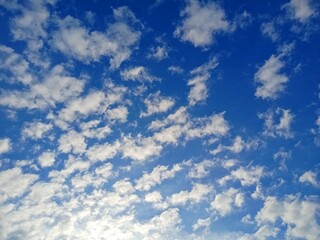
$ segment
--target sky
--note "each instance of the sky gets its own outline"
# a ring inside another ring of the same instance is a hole
[[[0,0],[0,240],[72,240],[76,239],[109,240],[266,240],[273,239],[320,240],[320,43],[320,2],[316,0],[282,0],[278,1],[170,0],[135,1],[89,0],[85,1],[47,0]]]

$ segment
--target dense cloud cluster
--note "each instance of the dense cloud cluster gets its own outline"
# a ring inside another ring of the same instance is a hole
[[[319,212],[320,208],[319,189],[320,117],[319,112],[320,90],[318,69],[319,51],[319,3],[312,0],[285,0],[278,2],[258,1],[241,5],[231,4],[226,1],[166,1],[158,0],[148,3],[90,1],[91,7],[85,3],[74,4],[61,0],[41,0],[19,1],[0,0],[0,14],[2,33],[0,44],[0,209],[0,240],[19,239],[42,240],[69,239],[155,240],[174,239],[197,240],[206,239],[247,240],[292,239],[319,240],[320,236]]]

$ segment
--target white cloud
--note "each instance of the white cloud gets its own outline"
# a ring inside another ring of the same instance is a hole
[[[209,173],[209,171],[215,164],[216,163],[212,160],[204,160],[198,163],[193,164],[193,165],[189,173],[188,172],[188,177],[191,178],[196,178],[198,179],[206,177]]]
[[[255,94],[256,97],[260,97],[264,99],[269,99],[273,100],[278,98],[282,92],[284,92],[287,83],[289,79],[286,75],[280,72],[285,65],[285,62],[278,56],[272,55],[259,70],[255,73],[254,77],[255,81],[258,85]]]
[[[287,109],[277,108],[276,111],[269,110],[268,112],[258,114],[259,119],[264,119],[264,128],[263,135],[271,137],[275,137],[277,136],[282,137],[286,139],[292,138],[293,137],[293,133],[291,129],[291,126],[294,116],[290,111],[291,110]],[[279,122],[275,124],[275,115],[280,117]]]
[[[127,107],[122,106],[118,106],[118,107],[110,109],[107,109],[106,113],[106,117],[109,121],[114,122],[114,121],[118,121],[122,123],[127,122],[127,118],[129,113]]]
[[[271,237],[275,238],[279,232],[281,230],[278,228],[273,228],[267,225],[263,225],[255,232],[254,236],[255,236],[257,240],[265,240],[270,238]]]
[[[196,223],[192,226],[192,229],[195,231],[202,228],[208,229],[209,228],[211,223],[211,219],[209,218],[205,218],[207,219],[198,219]]]
[[[67,104],[67,106],[60,111],[58,116],[59,120],[62,120],[68,122],[72,122],[75,118],[77,116],[87,117],[88,115],[96,112],[100,112],[104,110],[105,110],[107,104],[106,100],[105,95],[102,91],[93,91],[86,96],[82,98],[78,98],[71,101]]]
[[[160,91],[157,92],[149,95],[144,101],[145,104],[147,109],[146,108],[146,112],[142,112],[140,115],[140,117],[146,117],[152,115],[156,113],[162,113],[166,112],[171,108],[172,108],[175,102],[171,97],[165,97],[160,95]]]
[[[29,188],[38,178],[38,176],[34,174],[24,174],[20,168],[16,167],[14,168],[8,169],[0,172],[0,183],[1,187],[0,192],[0,202],[4,202],[8,199],[18,197],[25,193]]]
[[[233,207],[241,207],[244,203],[244,194],[238,190],[233,188],[231,188],[226,191],[223,192],[216,195],[214,200],[211,203],[211,209],[217,211],[218,215],[225,216],[229,214],[233,211]]]
[[[20,14],[13,18],[11,24],[11,31],[15,40],[22,40],[27,42],[28,48],[32,51],[36,51],[42,48],[47,37],[47,33],[46,29],[50,15],[50,14],[47,8],[49,4],[54,4],[55,1],[40,0],[36,1],[29,2],[24,6],[17,6],[19,10]]]
[[[291,1],[287,3],[282,7],[285,8],[290,18],[293,19],[297,20],[302,23],[305,23],[309,21],[309,20],[315,13],[314,7],[311,4],[309,0],[289,0]]]
[[[44,77],[44,81],[35,83],[31,85],[25,91],[11,90],[4,92],[0,93],[0,105],[2,105],[15,109],[25,108],[30,109],[39,109],[43,110],[49,107],[55,107],[56,103],[63,103],[79,95],[83,91],[84,85],[84,79],[77,79],[73,77],[69,76],[67,72],[62,65],[58,65],[53,67],[49,73]]]
[[[153,120],[150,124],[148,128],[149,129],[153,130],[157,130],[162,128],[171,124],[186,124],[188,120],[189,116],[189,115],[187,112],[187,108],[185,107],[180,107],[180,108],[176,110],[176,112],[169,115],[163,120],[162,121],[158,120]]]
[[[169,67],[168,70],[170,72],[173,74],[181,74],[185,71],[179,66],[175,66],[173,65]]]
[[[183,134],[183,132],[187,130],[186,127],[178,125],[174,125],[170,126],[161,130],[160,132],[156,132],[153,137],[153,139],[161,143],[168,143],[177,144],[179,139]]]
[[[197,183],[193,185],[192,189],[190,192],[186,191],[182,191],[178,193],[176,193],[170,196],[167,201],[171,204],[174,205],[186,205],[187,203],[194,204],[198,203],[207,199],[208,194],[210,194],[213,190],[211,186]]]
[[[215,114],[205,118],[200,118],[195,120],[194,125],[195,127],[191,129],[186,133],[188,138],[196,138],[203,137],[211,135],[222,136],[224,136],[229,132],[230,128],[228,123],[224,118],[224,111],[223,113]],[[199,125],[201,126],[196,126]]]
[[[27,85],[31,84],[35,79],[34,80],[35,76],[31,73],[29,66],[29,63],[20,55],[16,53],[15,53],[13,49],[5,46],[4,45],[0,45],[0,68],[4,71],[1,75],[1,77],[5,77],[2,75],[8,76],[8,77],[7,81],[11,83],[21,83]],[[7,70],[8,74],[5,74]]]
[[[87,145],[85,141],[85,139],[82,134],[79,133],[74,130],[72,130],[67,133],[62,135],[61,136],[58,141],[59,145],[59,151],[63,152],[64,153],[70,153],[72,152],[76,154],[80,154],[85,152]]]
[[[51,123],[47,124],[40,122],[30,122],[32,123],[27,123],[22,130],[22,136],[25,138],[38,139],[42,139],[46,133],[48,133],[53,127],[53,125]]]
[[[0,154],[6,153],[10,151],[12,148],[11,144],[11,140],[8,138],[3,138],[1,139],[0,140]]]
[[[169,52],[169,48],[165,45],[161,45],[163,46],[159,46],[153,47],[150,49],[148,54],[147,57],[150,58],[156,59],[158,61],[164,60],[164,59],[168,58]]]
[[[247,168],[241,167],[239,168],[230,172],[230,175],[228,175],[220,179],[219,182],[222,186],[223,185],[230,180],[236,181],[234,180],[239,180],[242,186],[248,186],[259,183],[260,180],[265,174],[263,167],[257,166],[252,166]]]
[[[191,87],[188,97],[189,103],[189,105],[193,106],[197,103],[199,102],[203,102],[208,96],[208,89],[207,82],[210,78],[211,77],[210,72],[218,66],[217,58],[213,58],[206,63],[192,70],[191,73],[194,77],[189,80],[188,82],[188,86],[192,86]]]
[[[161,184],[164,180],[173,178],[177,172],[181,171],[183,167],[179,164],[175,164],[171,169],[168,169],[168,166],[162,166],[160,165],[156,167],[149,173],[144,173],[142,177],[137,180],[135,188],[138,190],[142,191],[146,191],[150,190],[153,186]]]
[[[59,30],[54,33],[53,36],[52,43],[54,47],[65,54],[70,56],[78,60],[88,63],[92,61],[98,61],[102,56],[106,56],[110,57],[110,61],[109,61],[111,68],[118,68],[122,62],[130,58],[132,50],[139,41],[141,33],[133,29],[129,24],[128,18],[135,19],[134,14],[126,7],[121,7],[113,10],[114,17],[116,21],[108,26],[106,32],[91,31],[83,26],[79,20],[72,17],[68,16],[62,20],[58,20]]]
[[[111,144],[110,143],[96,144],[90,147],[86,152],[86,154],[89,160],[94,161],[102,161],[104,160],[113,158],[120,150],[120,144],[117,140],[115,143]]]
[[[300,175],[299,182],[303,183],[307,183],[310,184],[315,187],[320,187],[320,183],[317,180],[317,174],[311,171],[308,171],[306,172],[302,175],[301,176]]]
[[[138,67],[134,67],[126,69],[120,72],[121,77],[125,80],[127,81],[129,80],[143,82],[150,82],[157,81],[161,80],[159,78],[152,75],[149,72],[145,67],[141,66],[136,66]]]
[[[98,127],[98,126],[100,123],[100,121],[98,120],[92,120],[90,121],[81,123],[80,126],[81,130],[82,128],[82,133],[85,137],[89,138],[93,138],[102,139],[107,135],[111,133],[112,131],[109,126],[105,125],[107,126]]]
[[[213,2],[208,2],[206,3],[195,0],[188,0],[186,8],[180,12],[180,16],[184,17],[180,25],[175,29],[174,35],[179,38],[183,41],[187,41],[192,43],[196,47],[206,47],[212,44],[217,33],[230,32],[230,23],[226,19],[225,12],[217,3]]]
[[[272,22],[264,22],[261,26],[261,31],[264,36],[268,37],[274,42],[278,41],[280,39],[280,35],[274,21],[270,21]]]
[[[130,158],[133,160],[140,162],[146,161],[148,159],[153,156],[158,156],[162,150],[163,148],[162,146],[158,144],[151,138],[144,138],[139,135],[134,138],[134,140],[131,136],[127,136],[123,137],[121,148],[122,154],[123,154],[123,158]]]
[[[242,139],[241,136],[236,136],[232,145],[228,146],[222,145],[223,144],[219,144],[217,148],[209,152],[214,155],[215,155],[223,151],[230,151],[234,153],[239,153],[243,151],[244,150],[257,149],[260,144],[260,141],[257,139],[252,140],[247,142]]]
[[[310,240],[316,240],[320,238],[320,227],[317,221],[317,213],[320,209],[320,205],[315,201],[311,197],[311,199],[300,200],[298,196],[288,195],[283,201],[279,201],[276,197],[267,197],[264,203],[263,208],[257,213],[256,218],[257,222],[261,225],[265,223],[275,224],[277,220],[281,221],[286,228],[286,236],[289,238],[302,238]]]
[[[49,167],[53,165],[55,161],[55,157],[56,157],[54,152],[44,152],[39,156],[38,161],[39,163],[42,168]]]

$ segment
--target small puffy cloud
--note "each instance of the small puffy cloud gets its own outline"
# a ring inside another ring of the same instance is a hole
[[[184,72],[183,68],[179,67],[181,66],[175,66],[173,65],[169,67],[168,70],[170,72],[173,74],[182,74]]]
[[[178,193],[176,193],[170,196],[167,200],[171,205],[180,205],[182,206],[188,204],[186,203],[194,204],[198,203],[206,199],[207,197],[212,191],[213,190],[211,186],[197,183],[193,185],[192,189],[190,192],[186,191],[182,191]]]
[[[272,55],[258,71],[254,74],[254,79],[258,86],[254,95],[263,99],[268,99],[273,100],[278,98],[282,92],[284,92],[286,84],[289,80],[289,79],[285,74],[281,73],[282,68],[285,66],[285,62],[278,56]]]
[[[169,52],[170,49],[164,44],[159,46],[153,47],[151,47],[147,56],[148,58],[152,58],[158,61],[164,60],[164,59],[168,58]]]
[[[42,139],[44,135],[50,131],[53,127],[53,126],[51,123],[47,124],[40,122],[34,122],[30,123],[27,123],[22,130],[22,136],[25,138],[38,139]]]
[[[117,140],[115,143],[111,144],[110,143],[96,144],[90,147],[86,152],[88,159],[94,162],[97,161],[104,161],[104,160],[113,158],[120,150],[120,144]]]
[[[132,50],[139,40],[141,35],[140,31],[136,31],[133,27],[129,25],[129,18],[133,20],[131,23],[137,21],[134,15],[128,7],[121,7],[113,10],[115,22],[109,25],[108,26],[106,32],[90,31],[77,19],[70,16],[58,21],[59,28],[53,35],[52,43],[55,48],[63,53],[76,59],[88,63],[92,61],[98,61],[102,56],[106,56],[110,57],[110,61],[109,61],[111,68],[118,68],[122,62],[130,58]]]
[[[290,2],[286,3],[283,7],[287,12],[290,18],[299,21],[300,23],[304,23],[308,22],[311,17],[315,14],[315,10],[310,1],[308,0],[290,0]]]
[[[106,113],[106,117],[109,121],[114,122],[114,121],[118,121],[122,123],[126,122],[129,113],[127,107],[122,106],[118,106],[118,107],[110,109],[107,109]]]
[[[142,112],[140,115],[140,117],[146,117],[156,113],[163,113],[168,111],[174,105],[175,101],[170,97],[165,97],[160,95],[160,91],[157,92],[149,95],[144,101],[145,104],[147,109],[146,108],[146,112]]]
[[[195,231],[199,229],[204,228],[206,229],[210,227],[211,221],[211,219],[209,218],[205,218],[207,219],[198,219],[196,223],[192,225],[193,232],[194,231]]]
[[[162,152],[163,147],[155,142],[152,138],[144,138],[140,136],[133,138],[130,136],[124,136],[122,142],[121,149],[122,155],[123,153],[123,158],[129,158],[138,162],[142,162],[148,160],[150,157],[157,156]]]
[[[286,139],[292,138],[293,137],[293,133],[291,129],[292,121],[293,123],[294,116],[289,109],[287,109],[277,108],[276,111],[269,110],[268,112],[258,114],[259,119],[264,119],[264,128],[263,135],[271,137],[275,137],[277,136],[282,137]],[[276,116],[280,117],[277,124],[276,122],[275,124],[275,116]]]
[[[18,10],[18,14],[12,19],[11,26],[11,31],[14,39],[19,40],[26,41],[29,51],[36,51],[40,50],[43,46],[48,34],[46,28],[49,20],[50,14],[48,10],[48,5],[54,5],[54,1],[40,0],[38,1],[34,1],[28,2],[24,5],[16,5],[14,10]]]
[[[289,238],[302,238],[310,240],[316,240],[320,238],[320,226],[317,220],[317,217],[320,206],[318,202],[311,198],[302,200],[297,196],[289,195],[283,201],[279,200],[275,197],[270,196],[266,198],[263,208],[259,211],[255,218],[259,225],[266,224],[275,224],[277,220],[281,221],[286,228],[286,236]]]
[[[243,151],[243,150],[256,149],[258,148],[261,143],[262,142],[257,139],[254,139],[250,141],[247,141],[247,142],[242,139],[241,136],[236,136],[232,145],[228,146],[227,146],[220,144],[219,144],[217,148],[209,152],[214,155],[215,155],[223,151],[229,151],[235,153],[239,153]]]
[[[192,43],[196,47],[206,47],[211,45],[214,41],[215,36],[219,33],[228,32],[230,31],[230,24],[226,18],[225,11],[217,3],[212,1],[208,2],[203,2],[195,0],[187,0],[185,9],[184,9],[179,13],[183,18],[181,23],[177,27],[175,30],[174,35],[183,41],[187,41]]]
[[[138,190],[143,191],[147,191],[151,189],[154,186],[161,184],[164,180],[168,179],[172,179],[176,174],[178,172],[182,170],[182,166],[180,164],[176,164],[170,169],[168,169],[168,166],[162,166],[160,165],[156,167],[149,173],[144,173],[142,177],[137,180],[135,188]]]
[[[311,171],[308,171],[304,173],[304,174],[300,176],[299,181],[299,182],[303,183],[310,184],[315,187],[320,187],[320,183],[317,180],[317,174]]]
[[[81,123],[80,126],[83,135],[88,138],[93,138],[102,139],[107,135],[111,133],[112,131],[109,126],[105,126],[99,127],[100,121],[98,120],[92,120],[90,121]]]
[[[218,62],[216,58],[212,58],[206,63],[192,70],[191,73],[194,76],[189,80],[187,85],[191,87],[188,97],[189,103],[189,105],[194,106],[197,102],[202,102],[207,99],[208,95],[208,89],[207,82],[210,78],[211,76],[210,72],[218,66]]]
[[[198,163],[193,164],[193,165],[189,173],[188,172],[188,177],[190,178],[194,178],[198,179],[206,177],[209,173],[210,169],[215,165],[215,162],[212,160],[204,160]]]
[[[64,153],[70,153],[72,152],[76,154],[80,154],[85,152],[87,145],[85,141],[85,139],[83,135],[79,133],[74,130],[72,130],[67,133],[62,135],[61,136],[58,141],[59,145],[59,146],[58,150]]]
[[[272,22],[266,22],[262,23],[260,30],[264,36],[268,37],[274,42],[278,41],[280,39],[280,35],[274,21],[270,21]]]
[[[150,82],[157,81],[161,80],[159,78],[152,75],[149,72],[145,67],[141,66],[136,66],[138,67],[134,67],[126,69],[120,72],[121,77],[125,80],[127,81],[129,80],[143,82]]]
[[[6,153],[10,151],[12,147],[11,146],[11,140],[8,138],[3,138],[1,139],[0,140],[0,154]]]
[[[53,165],[55,161],[55,153],[53,152],[44,152],[38,157],[38,161],[40,165],[42,168],[49,167]]]
[[[247,168],[241,167],[239,168],[230,172],[230,175],[228,175],[224,177],[219,180],[219,183],[223,185],[227,182],[231,180],[235,181],[236,180],[240,181],[241,185],[244,186],[248,186],[259,183],[260,180],[265,174],[263,167],[259,166],[252,166]]]
[[[21,83],[27,85],[31,84],[35,79],[29,68],[29,63],[20,55],[16,53],[15,53],[13,49],[5,46],[4,45],[0,45],[0,69],[3,71],[1,75],[7,76],[7,81],[11,83]]]
[[[186,134],[187,134],[187,137],[192,139],[193,138],[203,137],[212,135],[219,136],[224,136],[229,132],[230,128],[229,124],[224,118],[224,111],[223,113],[215,114],[205,118],[200,118],[195,120],[194,125],[195,127],[188,130]],[[196,126],[199,125],[201,126]]]
[[[216,195],[214,200],[211,203],[211,209],[215,211],[221,216],[225,216],[231,213],[232,212],[234,207],[242,207],[244,203],[244,194],[238,190],[233,188],[231,188],[226,191],[223,192]]]
[[[20,168],[16,167],[14,168],[8,169],[0,172],[0,186],[1,184],[0,193],[0,202],[6,201],[7,199],[14,198],[20,196],[26,192],[29,188],[38,178],[38,176],[34,174],[24,174]]]

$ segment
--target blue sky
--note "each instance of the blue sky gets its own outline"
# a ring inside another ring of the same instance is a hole
[[[139,239],[226,239],[235,240],[297,239],[320,240],[320,164],[320,107],[319,55],[320,49],[319,1],[314,0],[258,1],[170,1],[166,0],[146,1],[78,1],[44,0],[16,1],[0,0],[0,122],[0,239],[110,239],[114,240]]]

